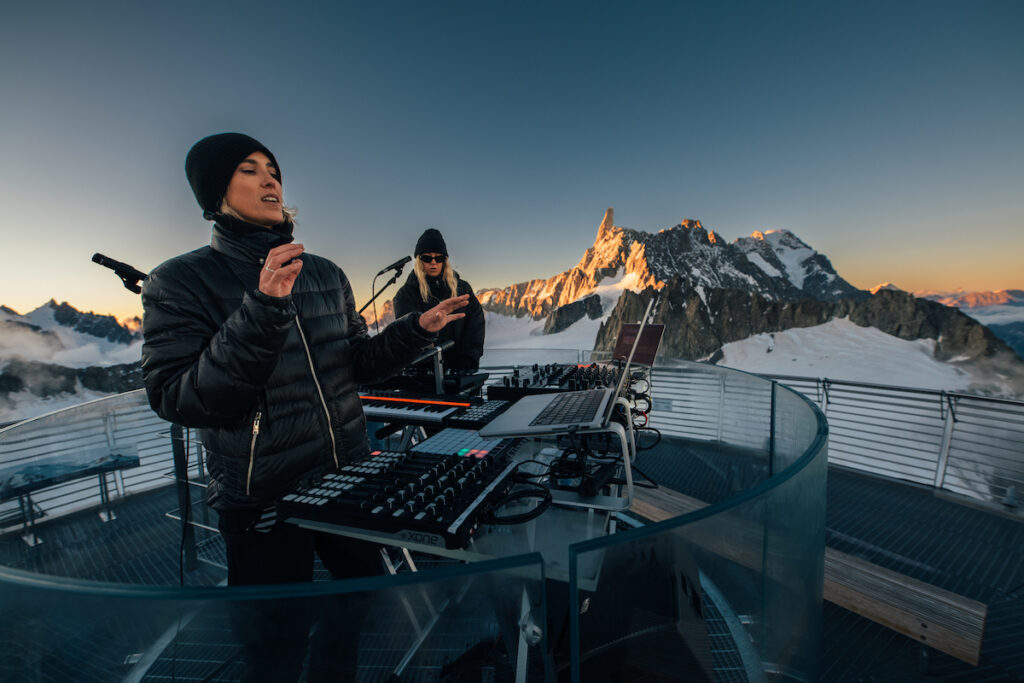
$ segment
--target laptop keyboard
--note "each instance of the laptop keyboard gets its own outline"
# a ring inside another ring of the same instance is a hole
[[[585,423],[592,420],[596,417],[606,390],[597,389],[592,390],[562,393],[558,395],[530,422],[530,426],[541,425]]]

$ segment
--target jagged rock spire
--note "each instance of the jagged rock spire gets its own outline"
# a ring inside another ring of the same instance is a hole
[[[858,295],[859,291],[837,275],[827,259],[787,231],[771,231],[740,239],[728,244],[704,228],[699,220],[686,218],[674,227],[651,233],[615,226],[613,206],[605,211],[592,247],[588,247],[575,267],[551,278],[520,283],[498,290],[487,290],[478,294],[485,309],[501,314],[540,319],[559,307],[570,304],[592,293],[606,278],[619,274],[634,292],[649,287],[660,289],[673,278],[678,278],[685,289],[695,291],[703,298],[706,292],[723,289],[755,293],[769,300],[796,300],[804,298],[831,300]]]

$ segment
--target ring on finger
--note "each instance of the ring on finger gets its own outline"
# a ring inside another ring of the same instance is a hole
[[[268,265],[266,267],[265,265],[265,270],[270,273],[273,273],[277,271]]]

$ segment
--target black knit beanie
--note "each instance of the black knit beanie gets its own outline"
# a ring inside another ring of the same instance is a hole
[[[448,255],[445,242],[441,234],[438,230],[430,228],[424,231],[416,243],[414,255],[418,255],[425,253],[440,253],[447,257]]]
[[[197,142],[188,153],[185,164],[186,174],[190,185],[199,204],[204,211],[204,218],[212,221],[220,210],[221,203],[231,178],[239,164],[252,152],[259,151],[265,154],[277,169],[280,178],[281,170],[274,156],[266,147],[252,137],[238,133],[222,133],[206,137]]]

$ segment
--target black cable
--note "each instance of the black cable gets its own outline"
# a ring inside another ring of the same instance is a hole
[[[179,587],[184,587],[184,563],[185,547],[187,531],[191,516],[191,491],[188,482],[189,453],[190,449],[190,439],[191,429],[184,428],[185,441],[184,446],[184,465],[183,470],[185,479],[184,482],[184,509],[182,512],[182,520],[181,539],[179,549]]]
[[[529,480],[541,478],[550,476],[550,471],[552,466],[552,462],[545,462],[543,461],[530,459],[528,460],[520,461],[520,466],[530,463],[539,465],[544,468],[544,471],[536,473],[531,473],[520,471],[518,475]]]
[[[191,518],[191,492],[188,477],[191,429],[183,427],[184,439],[184,465],[183,470],[184,482],[184,508],[182,515],[181,539],[179,549],[179,587],[184,587],[184,563],[185,547],[188,525]],[[176,629],[172,654],[171,681],[176,682],[177,651],[180,634],[182,617],[179,616],[176,623]]]
[[[631,471],[636,474],[638,474],[650,483],[645,483],[634,480],[634,486],[639,488],[656,489],[660,486],[648,475],[633,463],[631,466]],[[610,483],[625,485],[626,481],[625,480],[613,479]]]
[[[570,479],[584,476],[586,468],[585,463],[585,455],[576,449],[566,449],[550,464],[549,471],[549,476],[554,479]],[[574,460],[569,457],[574,455],[578,456]]]
[[[638,452],[652,449],[658,445],[662,438],[661,432],[657,428],[646,426],[637,429],[637,444],[636,448]],[[641,447],[639,444],[639,432],[643,431],[648,431],[655,432],[657,436],[656,440],[651,444],[645,447]]]
[[[528,487],[513,491],[495,503],[487,517],[486,523],[498,525],[508,525],[524,523],[538,517],[549,508],[552,503],[552,495],[549,488],[526,480],[518,480],[522,483],[528,484]],[[508,515],[498,515],[497,510],[515,501],[528,499],[530,498],[541,498],[540,502],[532,509],[523,513]]]

